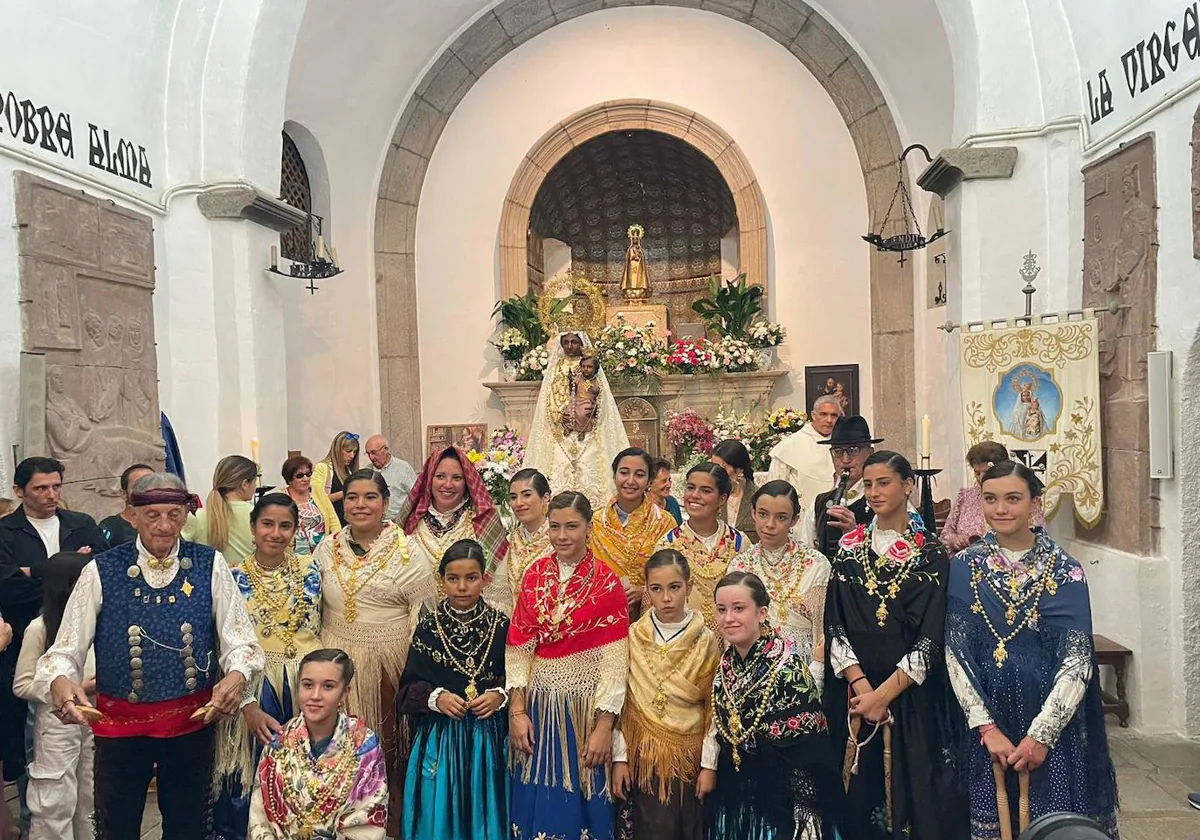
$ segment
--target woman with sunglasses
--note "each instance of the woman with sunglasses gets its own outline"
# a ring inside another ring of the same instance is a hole
[[[285,493],[296,503],[299,514],[295,535],[295,553],[300,556],[310,556],[323,538],[335,536],[342,526],[332,505],[325,496],[319,497],[311,491],[314,468],[311,461],[301,454],[287,459],[280,470],[285,483]]]

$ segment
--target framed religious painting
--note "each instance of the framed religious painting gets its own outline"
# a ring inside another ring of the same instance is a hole
[[[440,449],[453,445],[467,452],[485,453],[489,443],[488,426],[484,423],[470,424],[428,425],[426,433],[426,457]]]
[[[859,367],[856,363],[844,365],[805,366],[805,392],[806,396],[805,411],[810,411],[815,400],[821,396],[830,395],[836,397],[841,404],[843,413],[847,415],[859,415]]]

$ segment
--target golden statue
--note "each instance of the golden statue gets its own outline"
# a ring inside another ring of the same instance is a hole
[[[628,229],[629,246],[627,253],[621,284],[622,298],[627,301],[647,300],[650,296],[650,280],[645,261],[645,256],[642,246],[642,238],[645,232],[643,226],[635,224]]]

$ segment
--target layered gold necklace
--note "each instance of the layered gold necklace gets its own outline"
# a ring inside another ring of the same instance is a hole
[[[478,619],[490,613],[490,620],[483,638],[474,650],[460,650],[453,645],[441,622],[441,607],[434,608],[434,618],[435,630],[453,669],[468,679],[464,696],[469,703],[479,696],[476,680],[487,663],[496,634],[501,615],[499,611],[483,609],[475,616],[465,619],[455,616],[451,608],[447,607],[447,614],[465,630],[470,630]]]
[[[713,694],[714,708],[717,703],[717,683],[719,682],[727,705],[729,722],[728,727],[722,724],[719,714],[714,714],[714,721],[719,733],[731,745],[735,771],[740,771],[741,761],[740,749],[745,742],[750,739],[761,722],[787,657],[780,656],[777,662],[769,666],[766,672],[744,688],[740,685],[742,681],[723,657],[721,679],[714,681]],[[763,692],[748,726],[743,721],[741,715],[742,705],[759,686],[763,686]],[[728,650],[724,656],[731,657],[736,653]],[[730,682],[737,682],[736,686],[731,686]]]
[[[251,584],[256,610],[261,620],[260,631],[265,638],[277,632],[284,647],[284,655],[288,658],[295,657],[297,650],[293,642],[295,634],[307,618],[307,612],[303,607],[304,585],[304,575],[297,556],[288,550],[279,566],[270,569],[262,567],[257,560],[257,554],[253,553],[244,560],[240,567]],[[281,581],[282,586],[272,585]]]
[[[323,835],[334,817],[347,802],[357,774],[357,755],[350,734],[346,732],[343,742],[332,762],[326,760],[321,767],[323,755],[313,760],[305,739],[298,739],[295,744],[280,750],[277,755],[278,771],[283,785],[282,796],[285,803],[271,802],[271,810],[275,813],[292,812],[298,825],[300,840],[312,840]],[[271,799],[275,798],[274,785],[264,787],[264,795]]]
[[[468,503],[454,512],[457,517],[446,530],[438,534],[424,516],[413,531],[418,542],[429,556],[433,571],[438,580],[439,595],[443,594],[439,571],[441,559],[450,546],[461,539],[474,537],[471,509]]]
[[[345,601],[345,617],[348,622],[356,622],[358,615],[357,595],[380,570],[389,565],[394,557],[400,556],[402,566],[409,560],[405,541],[402,534],[390,533],[381,533],[368,551],[360,558],[348,545],[350,536],[347,528],[345,541],[339,536],[334,541],[334,557],[333,568]],[[380,541],[385,539],[391,541],[391,547],[379,549]]]
[[[895,601],[901,588],[912,573],[923,550],[916,543],[914,531],[910,525],[900,538],[912,548],[912,555],[906,560],[898,564],[890,559],[887,552],[877,554],[874,560],[870,558],[874,533],[874,523],[866,529],[865,538],[848,553],[857,560],[863,571],[863,584],[868,594],[879,598],[879,605],[875,614],[879,627],[884,627],[889,613],[888,603]]]
[[[990,580],[986,581],[991,590],[1005,607],[1005,620],[1011,630],[1004,635],[998,631],[983,606],[979,592],[979,585],[985,581],[983,566],[988,563],[988,558],[982,558],[972,571],[970,582],[973,595],[972,612],[982,616],[987,627],[997,641],[992,656],[998,668],[1002,668],[1008,657],[1007,646],[1026,626],[1036,626],[1039,619],[1038,607],[1043,591],[1053,596],[1057,593],[1057,584],[1052,578],[1048,561],[1039,565],[1035,555],[1033,564],[1025,564],[1025,568],[1031,570],[1029,585],[1023,594],[1019,572],[1013,565],[1005,561],[1005,587],[998,587]],[[989,557],[996,557],[1001,550],[998,546],[991,550]]]
[[[666,669],[665,675],[651,663],[650,668],[653,674],[652,680],[656,683],[656,689],[650,704],[656,715],[661,719],[665,717],[668,704],[665,686],[681,669],[688,659],[687,651],[681,652],[674,667],[670,665],[671,642],[685,633],[691,625],[690,621],[668,639],[663,632],[651,611],[650,619],[653,626],[651,637],[659,665]],[[657,637],[662,637],[662,643],[656,641]]]
[[[803,580],[804,572],[813,562],[812,558],[803,552],[800,546],[793,540],[789,539],[779,560],[772,563],[767,555],[768,550],[760,544],[746,552],[749,570],[761,577],[766,585],[771,598],[772,605],[777,607],[779,620],[786,623],[789,611],[789,604],[795,600]]]

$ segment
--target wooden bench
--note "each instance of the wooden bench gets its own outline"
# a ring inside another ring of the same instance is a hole
[[[1118,717],[1121,727],[1129,727],[1129,706],[1126,696],[1126,667],[1132,651],[1100,634],[1093,634],[1096,659],[1098,666],[1108,665],[1113,668],[1116,680],[1116,692],[1115,696],[1102,689],[1101,694],[1104,714],[1114,714]]]

